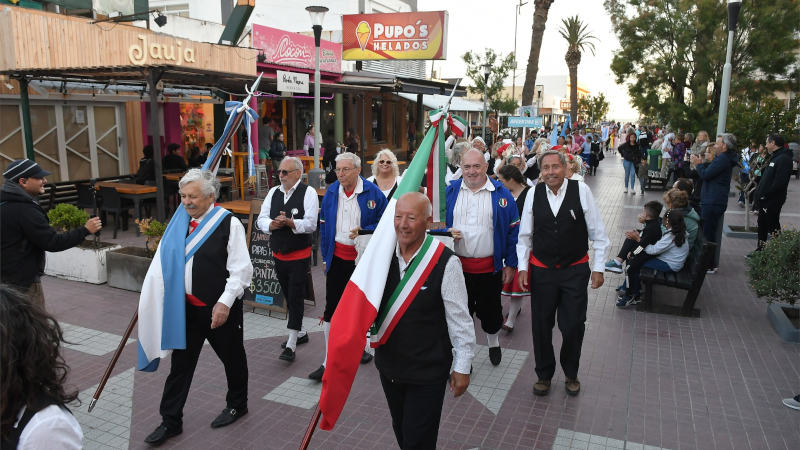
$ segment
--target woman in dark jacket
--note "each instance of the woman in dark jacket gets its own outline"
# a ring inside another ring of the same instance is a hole
[[[700,157],[696,155],[691,155],[691,163],[695,168],[699,177],[702,181],[701,204],[701,213],[703,233],[706,240],[717,244],[713,266],[708,273],[716,273],[719,265],[719,260],[724,213],[727,207],[733,168],[738,164],[737,138],[731,133],[723,133],[717,140],[713,148],[707,148],[705,161],[701,161]]]
[[[629,179],[630,181],[631,194],[635,194],[635,185],[637,165],[641,157],[641,152],[640,152],[635,133],[628,133],[626,140],[627,141],[618,148],[623,157],[623,165],[625,172],[625,193],[628,192]]]

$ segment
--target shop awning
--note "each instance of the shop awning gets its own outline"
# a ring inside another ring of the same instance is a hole
[[[461,97],[454,97],[451,101],[451,105],[450,110],[456,112],[483,112],[483,103],[478,101],[471,100]],[[450,96],[444,95],[423,95],[423,105],[427,108],[434,109],[441,108],[447,101]],[[399,96],[407,100],[417,102],[417,94],[398,93]]]
[[[431,95],[450,95],[455,86],[451,83],[438,81],[412,78],[395,76],[373,72],[361,71],[356,72],[345,72],[342,78],[342,82],[351,85],[367,85],[379,87],[382,92]],[[466,95],[466,89],[462,86],[457,87],[455,97],[462,97]]]

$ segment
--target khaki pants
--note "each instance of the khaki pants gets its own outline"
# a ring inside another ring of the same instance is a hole
[[[45,303],[42,286],[41,282],[34,282],[28,289],[25,293],[26,296],[30,302],[39,306],[43,309],[45,309]]]

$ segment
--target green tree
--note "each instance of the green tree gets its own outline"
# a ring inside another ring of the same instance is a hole
[[[607,114],[610,106],[604,94],[602,93],[596,96],[588,96],[581,98],[578,102],[578,112],[587,122],[594,123],[603,120]]]
[[[486,87],[487,104],[490,111],[509,113],[513,113],[518,106],[515,101],[508,96],[503,95],[505,80],[511,73],[515,64],[514,54],[512,53],[504,57],[491,49],[485,49],[484,55],[480,55],[476,52],[468,51],[462,57],[467,66],[466,75],[473,82],[473,86],[467,86],[468,92],[484,95],[484,87]],[[486,63],[491,66],[488,82],[484,83],[483,67]]]
[[[531,44],[525,79],[522,94],[522,105],[529,105],[533,104],[533,99],[536,79],[538,72],[538,63],[543,36],[550,7],[554,0],[534,0],[534,9],[532,31]]]
[[[577,123],[578,105],[577,91],[578,85],[578,81],[577,68],[581,61],[583,51],[589,50],[594,56],[595,48],[592,40],[598,40],[588,30],[588,26],[581,21],[577,15],[562,20],[562,26],[559,30],[560,35],[567,41],[568,47],[565,58],[569,71],[570,83],[570,112],[572,123]]]
[[[771,96],[756,100],[735,99],[730,103],[726,127],[726,131],[730,132],[737,136],[743,148],[752,139],[758,144],[764,143],[770,133],[781,133],[788,142],[800,138],[797,121],[800,116],[800,96],[793,99],[787,106],[786,102]]]
[[[685,129],[715,129],[719,107],[722,77],[727,41],[727,12],[724,1],[715,0],[605,0],[605,8],[609,13],[622,50],[612,61],[611,66],[618,83],[627,82],[631,103],[642,115]],[[800,21],[800,3],[796,0],[776,0],[768,1],[744,0],[739,19],[733,48],[731,94],[732,102],[738,98],[774,92],[777,88],[785,88],[792,76],[788,67],[797,60],[800,38],[797,32]]]

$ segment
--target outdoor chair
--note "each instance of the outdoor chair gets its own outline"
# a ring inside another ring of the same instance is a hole
[[[102,200],[102,205],[100,209],[102,215],[101,220],[106,223],[106,217],[108,213],[114,214],[114,227],[113,238],[116,239],[118,230],[123,223],[123,231],[127,229],[128,214],[128,210],[132,205],[131,201],[124,202],[117,190],[111,187],[101,186],[100,193]]]

